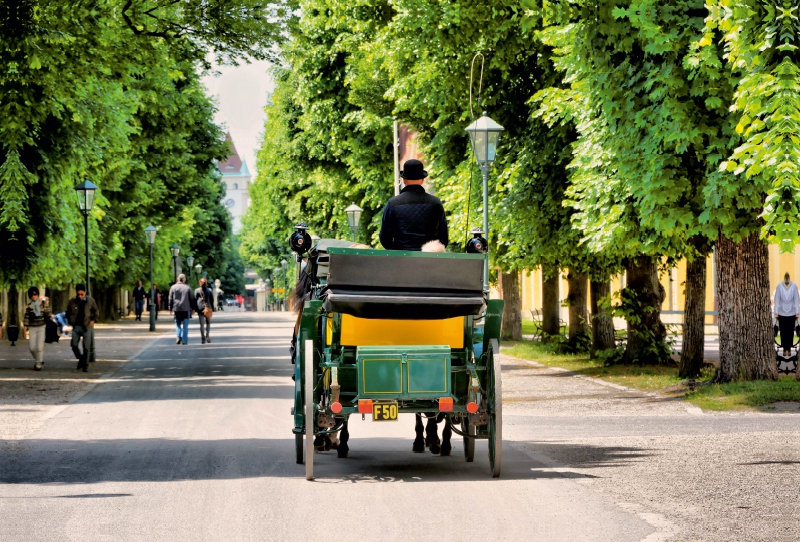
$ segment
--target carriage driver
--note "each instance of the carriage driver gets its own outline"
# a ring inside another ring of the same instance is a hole
[[[404,186],[399,195],[392,198],[388,201],[383,213],[381,230],[379,234],[380,242],[385,249],[394,250],[421,251],[423,245],[431,241],[438,240],[444,247],[449,243],[447,222],[441,201],[436,197],[426,193],[422,185],[428,174],[419,160],[411,159],[404,163],[403,169],[400,173]]]

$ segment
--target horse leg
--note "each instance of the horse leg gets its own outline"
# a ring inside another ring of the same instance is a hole
[[[444,421],[445,425],[442,434],[441,456],[450,456],[452,448],[451,441],[452,430],[450,425],[444,413],[440,413],[437,418],[437,422]]]
[[[417,453],[423,453],[425,450],[424,430],[421,416],[418,412],[415,417],[416,421],[415,428],[416,437],[413,444],[412,448],[412,452]]]
[[[348,425],[347,421],[345,421],[341,430],[339,438],[339,443],[337,449],[337,453],[339,458],[347,458],[349,451],[349,447],[347,443],[349,439],[349,434]]]
[[[441,453],[441,448],[437,430],[438,429],[436,413],[425,413],[428,418],[426,425],[426,442],[430,448],[431,453],[435,455]]]

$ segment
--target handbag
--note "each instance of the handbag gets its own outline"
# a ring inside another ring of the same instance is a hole
[[[205,318],[210,320],[213,314],[213,312],[211,308],[206,306],[203,310],[203,314]]]

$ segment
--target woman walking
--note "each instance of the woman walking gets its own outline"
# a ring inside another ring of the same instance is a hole
[[[210,336],[210,322],[213,311],[213,291],[208,287],[207,278],[200,278],[200,285],[195,291],[195,305],[199,320],[201,336],[201,344],[211,343]]]
[[[45,338],[46,322],[50,320],[50,312],[48,306],[48,299],[45,297],[39,297],[39,290],[35,286],[28,289],[28,296],[31,301],[26,307],[23,323],[28,333],[30,351],[35,360],[34,370],[39,371],[43,368],[43,350]]]
[[[774,297],[774,316],[777,317],[781,340],[781,346],[783,350],[783,356],[787,358],[794,343],[794,331],[796,318],[800,312],[800,294],[796,285],[790,281],[790,276],[787,272],[784,277],[784,282],[778,285]]]

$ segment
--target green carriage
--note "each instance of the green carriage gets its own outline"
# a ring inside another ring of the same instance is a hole
[[[399,413],[444,413],[453,431],[463,437],[466,461],[473,461],[476,439],[488,439],[491,475],[499,477],[502,457],[502,411],[500,363],[498,354],[503,300],[488,300],[483,285],[486,254],[426,253],[345,248],[324,240],[309,255],[308,272],[314,283],[313,294],[302,310],[295,348],[295,397],[293,413],[297,464],[305,462],[307,479],[313,479],[314,440],[321,435],[332,435],[342,430],[351,414],[369,416],[375,421],[396,419]]]

